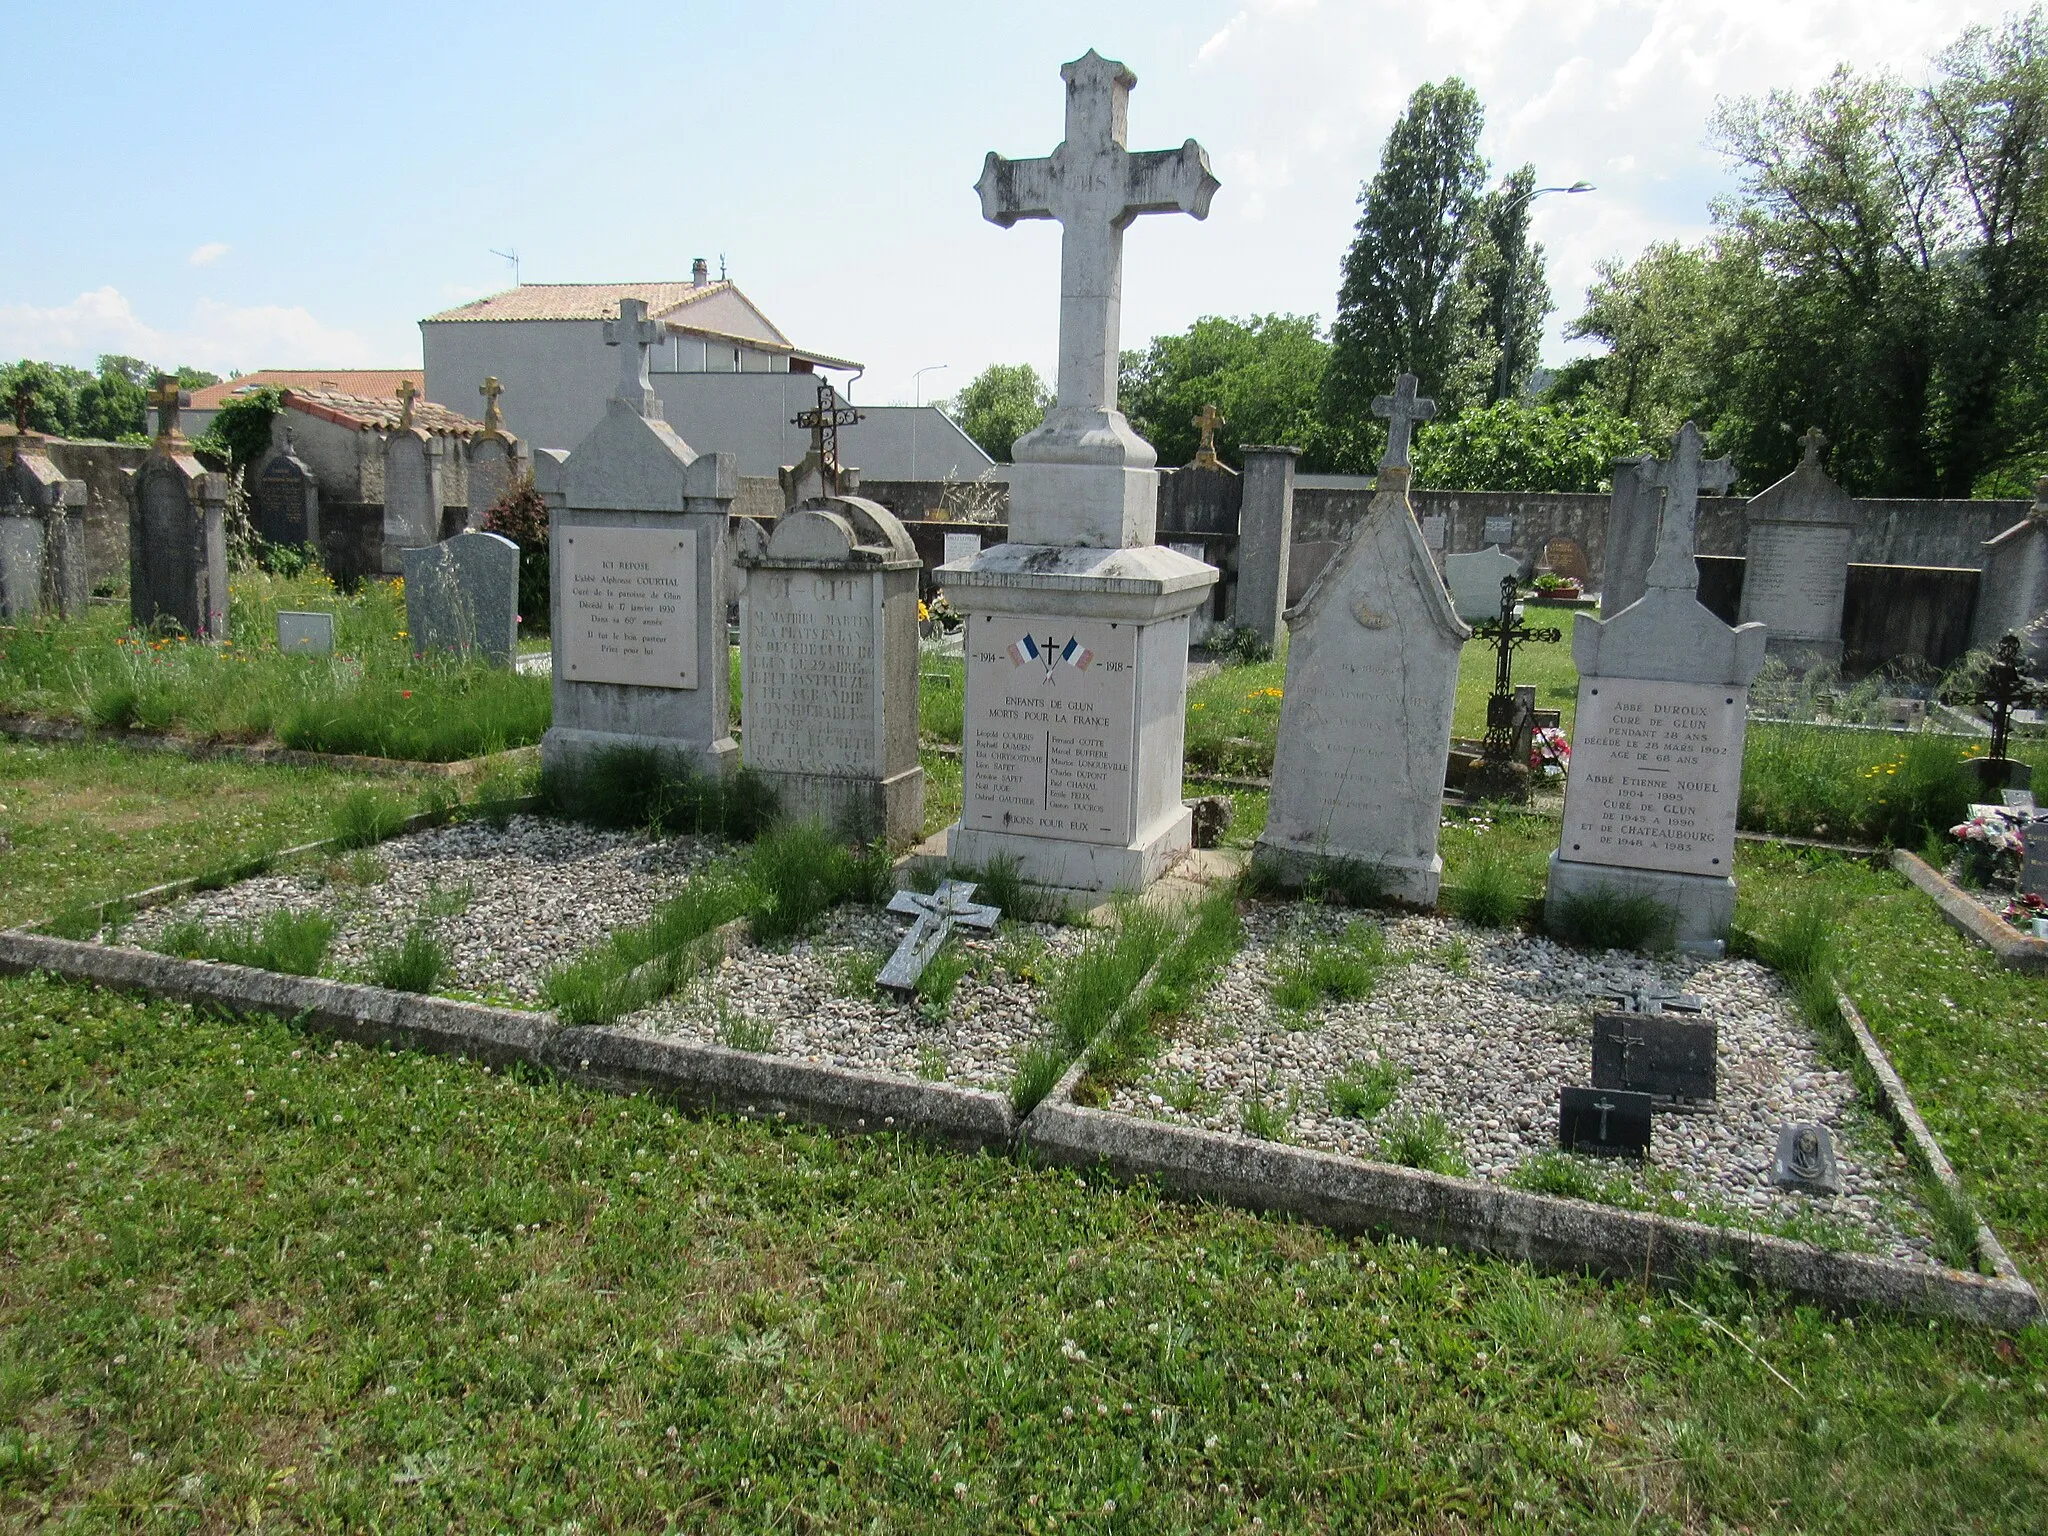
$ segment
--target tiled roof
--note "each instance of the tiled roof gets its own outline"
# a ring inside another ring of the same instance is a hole
[[[401,402],[396,398],[372,398],[332,391],[312,390],[289,390],[285,396],[285,406],[356,430],[397,429],[401,418]],[[414,403],[413,426],[432,432],[471,437],[483,433],[483,424],[442,406],[417,398]]]
[[[621,298],[635,298],[645,301],[651,318],[660,319],[711,294],[732,289],[732,283],[723,280],[699,286],[687,281],[604,284],[526,284],[429,316],[429,323],[504,320],[616,320]]]
[[[395,398],[400,380],[410,379],[417,388],[424,388],[424,369],[415,368],[394,370],[261,370],[191,392],[190,410],[217,410],[231,397],[260,386],[306,391],[330,391],[367,398]]]

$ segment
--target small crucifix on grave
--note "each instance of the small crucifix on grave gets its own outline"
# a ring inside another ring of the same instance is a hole
[[[487,435],[502,432],[502,415],[498,402],[503,389],[497,376],[488,376],[478,390],[485,400],[484,428]]]
[[[1515,761],[1519,718],[1512,678],[1512,659],[1515,648],[1525,643],[1557,643],[1563,639],[1562,629],[1554,627],[1531,627],[1515,614],[1516,579],[1505,575],[1501,582],[1501,605],[1498,619],[1483,620],[1473,626],[1473,637],[1493,645],[1497,652],[1496,678],[1488,704],[1484,756],[1489,762],[1504,763]]]
[[[1677,434],[1671,459],[1650,461],[1642,473],[1646,482],[1664,488],[1665,497],[1656,551],[1646,579],[1649,588],[1677,589],[1696,594],[1700,579],[1695,557],[1698,495],[1703,491],[1721,492],[1733,485],[1735,476],[1731,457],[1703,461],[1704,437],[1689,419]]]
[[[829,382],[821,380],[818,386],[816,407],[799,412],[790,423],[812,433],[812,451],[817,457],[828,488],[835,487],[840,468],[838,453],[837,434],[840,427],[855,425],[865,419],[864,413],[839,401],[834,388]]]
[[[1373,414],[1388,421],[1388,444],[1380,462],[1381,484],[1393,490],[1395,478],[1404,489],[1411,471],[1411,440],[1415,424],[1433,418],[1437,412],[1435,400],[1419,396],[1417,376],[1404,372],[1398,377],[1393,395],[1375,397],[1371,405]],[[1387,471],[1397,472],[1391,479]]]
[[[1194,467],[1212,469],[1222,468],[1216,452],[1215,435],[1217,430],[1227,424],[1227,420],[1213,403],[1206,403],[1193,422],[1200,432],[1200,441],[1193,460]]]
[[[651,385],[648,350],[665,339],[667,329],[662,322],[647,319],[648,307],[645,301],[633,298],[621,298],[618,319],[605,322],[604,336],[607,345],[621,347],[620,378],[615,397],[624,401],[645,417],[656,418],[662,413]]]
[[[916,919],[877,977],[878,987],[904,998],[914,994],[919,977],[956,928],[970,928],[985,932],[993,928],[1001,914],[997,907],[973,903],[975,883],[946,879],[929,895],[909,890],[899,891],[888,904],[887,911]]]
[[[182,443],[184,439],[179,424],[180,408],[190,405],[190,393],[179,388],[176,378],[159,373],[155,379],[155,388],[148,397],[148,404],[156,408],[158,415],[158,441],[171,444]]]
[[[414,423],[414,403],[419,388],[408,378],[401,378],[394,392],[400,403],[400,418],[398,424],[399,430],[410,430]]]
[[[1944,692],[1943,703],[1981,705],[1990,708],[1992,736],[1988,761],[2005,763],[2014,709],[2048,707],[2048,688],[2032,682],[2022,662],[2021,643],[2018,633],[2008,632],[2001,641],[1981,689]]]

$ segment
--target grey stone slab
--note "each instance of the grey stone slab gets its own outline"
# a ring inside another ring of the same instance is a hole
[[[1627,1012],[1596,1013],[1593,1023],[1592,1075],[1595,1088],[1647,1093],[1655,1097],[1704,1101],[1716,1098],[1718,1026],[1711,1021],[1689,1020]]]
[[[23,512],[14,514],[0,513],[0,618],[18,622],[35,617],[41,612],[44,582],[45,520],[37,513]]]
[[[1565,1087],[1560,1089],[1559,1148],[1564,1151],[1607,1156],[1647,1157],[1651,1147],[1653,1106],[1650,1094],[1602,1088]]]
[[[332,655],[335,645],[335,616],[328,612],[303,612],[279,611],[277,615],[277,642],[279,650],[288,654]]]
[[[1244,465],[1237,551],[1237,576],[1232,621],[1235,626],[1252,630],[1266,650],[1276,650],[1284,633],[1293,529],[1294,475],[1300,450],[1289,447],[1247,446],[1242,451]]]
[[[443,496],[442,450],[438,440],[421,429],[409,428],[395,431],[386,444],[384,459],[384,512],[381,555],[383,571],[390,575],[403,571],[403,552],[432,545],[440,539]]]
[[[1446,555],[1443,564],[1443,579],[1458,617],[1467,623],[1499,616],[1501,598],[1501,580],[1520,575],[1520,562],[1495,546],[1484,550]]]
[[[2019,883],[2022,893],[2048,899],[2048,816],[2035,815],[2022,828],[2023,854]]]
[[[1770,647],[1794,662],[1839,661],[1842,650],[1842,618],[1856,517],[1849,495],[1827,475],[1819,460],[1821,437],[1816,430],[1807,434],[1803,459],[1794,471],[1750,500],[1746,508],[1748,535],[1740,614],[1741,621],[1767,624]]]
[[[512,667],[517,654],[518,578],[519,552],[515,543],[495,533],[464,533],[446,542],[402,552],[408,629],[415,656],[437,651],[477,656],[495,665]]]
[[[223,520],[227,491],[225,476],[207,471],[182,443],[160,440],[130,481],[130,621],[139,629],[174,632],[194,639],[217,640],[226,638],[228,617],[226,551]]]
[[[265,463],[257,479],[255,501],[257,533],[266,542],[279,545],[320,547],[319,485],[312,469],[292,452],[288,427],[286,448]]]
[[[516,439],[500,433],[481,436],[469,445],[466,486],[467,500],[467,526],[470,531],[483,531],[486,513],[509,489],[530,471],[523,445]]]

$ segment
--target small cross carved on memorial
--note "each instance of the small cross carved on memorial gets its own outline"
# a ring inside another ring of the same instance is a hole
[[[502,428],[502,415],[498,402],[503,389],[497,376],[488,376],[478,390],[485,400],[484,430],[487,434],[500,432]]]
[[[984,932],[993,928],[1001,914],[997,907],[973,903],[975,883],[946,879],[930,895],[908,890],[896,892],[886,910],[916,919],[877,977],[878,987],[904,998],[915,993],[919,977],[956,928],[971,928]]]
[[[1388,421],[1388,444],[1380,463],[1381,472],[1391,469],[1401,471],[1404,478],[1411,466],[1410,451],[1413,428],[1416,423],[1434,418],[1437,411],[1435,400],[1418,396],[1418,379],[1411,373],[1403,373],[1398,377],[1393,395],[1375,397],[1371,406],[1373,414]]]
[[[1557,643],[1564,637],[1561,628],[1529,626],[1515,614],[1516,578],[1504,575],[1501,582],[1501,605],[1498,619],[1483,620],[1473,626],[1472,636],[1494,646],[1497,653],[1496,677],[1488,705],[1484,757],[1498,763],[1512,758],[1517,719],[1512,676],[1512,658],[1515,648],[1525,643]]]
[[[855,425],[865,419],[864,413],[840,402],[833,386],[822,379],[818,386],[816,407],[799,412],[790,423],[812,433],[812,450],[817,456],[829,483],[838,475],[839,467],[837,435],[839,427]]]
[[[1983,686],[1975,690],[1950,690],[1942,695],[1943,703],[1985,705],[1991,710],[1991,743],[1989,757],[1994,760],[2006,759],[2014,709],[2048,707],[2048,688],[2030,679],[2023,664],[2019,634],[2008,632],[2001,641]]]
[[[395,393],[400,403],[400,418],[398,424],[399,430],[410,430],[414,425],[414,404],[418,389],[408,377],[399,381]]]
[[[1206,403],[1193,422],[1200,432],[1200,441],[1193,460],[1194,467],[1213,469],[1221,467],[1215,448],[1215,432],[1227,424],[1227,420],[1213,403]]]
[[[190,393],[179,388],[176,378],[159,373],[155,379],[155,387],[148,397],[148,404],[156,408],[158,415],[158,442],[183,442],[183,436],[179,424],[179,410],[190,404]]]

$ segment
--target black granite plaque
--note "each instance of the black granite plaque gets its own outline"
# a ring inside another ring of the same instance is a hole
[[[1645,1093],[1665,1099],[1712,1100],[1716,1095],[1717,1026],[1711,1022],[1633,1013],[1603,1012],[1594,1016],[1592,1076],[1595,1087]]]
[[[266,542],[279,545],[304,545],[317,540],[317,486],[305,465],[287,455],[273,458],[264,470],[257,488],[258,533]]]
[[[1559,1145],[1562,1150],[1605,1155],[1646,1157],[1651,1141],[1652,1101],[1647,1093],[1567,1086],[1560,1089]]]

